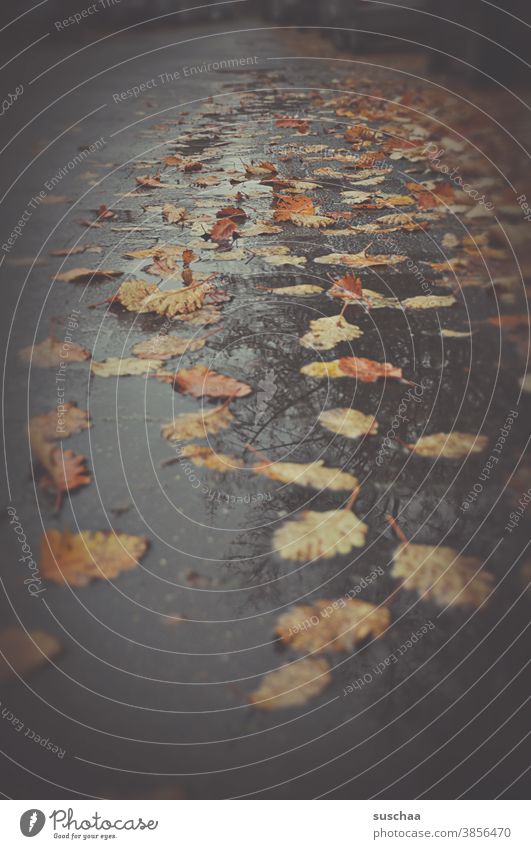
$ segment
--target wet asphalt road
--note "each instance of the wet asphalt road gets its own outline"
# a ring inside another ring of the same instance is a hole
[[[196,267],[200,274],[215,273],[232,299],[204,349],[187,358],[248,382],[259,392],[237,401],[237,423],[214,447],[230,455],[249,458],[248,443],[268,456],[300,463],[318,458],[355,474],[363,484],[356,510],[370,527],[366,548],[303,569],[271,552],[271,529],[300,509],[332,510],[344,503],[341,494],[284,485],[263,477],[196,470],[206,493],[185,478],[159,428],[176,413],[198,410],[198,403],[144,377],[91,379],[86,364],[68,364],[67,397],[91,412],[92,430],[69,439],[68,447],[88,456],[94,483],[66,499],[59,516],[43,493],[36,494],[24,429],[28,416],[54,407],[56,391],[53,370],[22,368],[16,350],[43,338],[75,309],[81,313],[76,341],[90,349],[95,360],[128,355],[134,344],[159,331],[161,320],[97,304],[118,288],[116,283],[52,284],[57,270],[97,263],[152,282],[144,260],[124,260],[124,252],[146,248],[164,235],[150,206],[160,204],[159,190],[136,192],[134,176],[155,172],[159,157],[177,149],[195,157],[214,150],[224,171],[277,156],[270,139],[298,146],[303,138],[274,127],[276,114],[297,114],[315,121],[303,144],[330,144],[328,131],[337,121],[311,92],[340,89],[346,69],[310,58],[282,59],[292,52],[284,37],[257,29],[252,21],[236,35],[205,28],[172,31],[169,27],[104,39],[96,47],[52,37],[10,68],[9,90],[23,77],[27,92],[7,115],[14,137],[3,155],[2,185],[9,190],[5,219],[15,223],[41,188],[83,146],[104,139],[103,148],[61,178],[52,193],[67,200],[38,205],[2,267],[9,346],[6,373],[8,501],[15,506],[35,552],[42,527],[113,529],[149,537],[150,547],[141,567],[110,582],[95,582],[83,589],[50,585],[38,601],[24,593],[15,567],[19,550],[4,523],[4,618],[58,636],[65,650],[55,663],[3,688],[2,704],[67,750],[61,761],[9,730],[4,733],[4,793],[19,798],[121,797],[222,798],[237,796],[288,798],[331,797],[487,797],[501,793],[519,797],[525,758],[518,744],[525,729],[520,672],[525,655],[521,633],[526,614],[516,573],[502,583],[494,604],[483,612],[446,610],[406,593],[393,604],[393,629],[376,644],[334,657],[333,685],[301,709],[267,713],[251,709],[246,699],[265,673],[296,656],[272,638],[278,612],[302,599],[339,598],[379,565],[387,574],[364,591],[363,599],[379,604],[395,587],[388,573],[395,542],[384,515],[402,513],[401,526],[420,543],[446,543],[489,560],[489,568],[500,580],[523,544],[502,534],[511,501],[493,509],[502,486],[500,477],[465,519],[457,508],[482,469],[474,458],[458,475],[458,464],[409,459],[398,446],[382,468],[374,465],[379,443],[330,440],[315,424],[323,407],[357,406],[390,422],[408,386],[301,380],[300,368],[317,357],[298,343],[312,317],[337,314],[337,304],[324,295],[310,301],[279,298],[259,287],[326,282],[326,270],[311,258],[333,251],[360,250],[369,240],[327,239],[320,231],[296,228],[248,244],[274,247],[280,242],[308,260],[304,266],[270,266],[259,257],[221,262],[205,251]],[[406,377],[426,387],[420,404],[411,409],[401,440],[414,441],[429,421],[429,432],[458,430],[496,435],[518,398],[515,352],[503,353],[504,379],[498,377],[501,338],[496,327],[485,328],[471,339],[441,341],[440,326],[463,328],[492,314],[492,303],[482,289],[470,289],[451,315],[378,311],[357,318],[365,333],[360,356],[401,364]],[[378,237],[378,253],[400,251],[419,260],[442,261],[441,237],[453,227],[446,222],[427,232]],[[345,687],[377,664],[428,620],[437,626],[403,662],[354,695],[342,695]],[[405,298],[420,294],[415,279],[397,270],[364,274],[369,287]],[[225,194],[214,187],[198,189],[184,183],[163,198],[177,205],[227,203]],[[253,57],[249,68],[189,75],[185,68],[235,57]],[[101,246],[104,254],[51,259],[47,252],[81,239]],[[79,224],[103,204],[117,209],[115,220],[86,233]],[[339,186],[332,180],[314,192],[324,214],[337,208]],[[408,178],[396,163],[385,190],[399,192]],[[307,163],[294,157],[289,164],[291,178],[309,178]],[[270,190],[256,187],[256,213],[270,207]],[[507,474],[523,445],[526,434],[516,429]],[[167,143],[187,133],[182,149]],[[156,80],[138,96],[127,92]],[[323,359],[349,354],[346,348]]]

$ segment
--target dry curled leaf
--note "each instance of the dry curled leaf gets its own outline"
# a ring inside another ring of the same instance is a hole
[[[162,211],[162,215],[163,219],[169,223],[180,223],[186,218],[187,212],[184,207],[176,207],[175,205],[168,203],[163,206]]]
[[[335,408],[321,412],[319,418],[319,422],[330,431],[352,439],[358,438],[365,435],[375,435],[378,431],[378,424],[376,420],[373,416],[363,414],[360,411],[349,408]]]
[[[275,176],[277,172],[276,167],[271,162],[263,161],[256,165],[252,163],[248,164],[244,163],[245,172],[247,176],[258,177],[268,177]]]
[[[232,219],[227,217],[228,218],[222,218],[215,223],[210,232],[210,236],[213,241],[220,243],[227,242],[233,238],[238,229],[238,228]]]
[[[214,434],[230,426],[234,418],[226,403],[205,412],[203,410],[198,413],[184,413],[177,416],[169,423],[162,427],[161,433],[164,438],[170,441],[204,438],[210,434]]]
[[[263,710],[272,710],[287,709],[301,706],[320,694],[331,682],[332,678],[329,665],[324,658],[308,658],[285,665],[265,676],[260,685],[249,697],[249,701],[255,708]]]
[[[61,653],[62,647],[59,641],[51,635],[39,630],[26,631],[22,628],[12,626],[0,632],[0,682],[3,682],[17,675],[24,676],[43,665]]]
[[[288,117],[278,117],[275,122],[276,126],[280,128],[287,127],[296,129],[298,133],[305,134],[309,131],[309,122],[306,120],[296,118]]]
[[[330,296],[339,298],[345,300],[363,300],[363,295],[362,282],[360,278],[352,274],[347,274],[340,278],[333,281],[333,284],[328,293]]]
[[[388,363],[379,363],[365,358],[351,357],[344,357],[337,360],[325,362],[319,361],[308,364],[301,369],[301,373],[316,378],[335,378],[352,377],[362,382],[370,383],[375,382],[380,378],[402,378],[402,369]]]
[[[493,588],[494,578],[492,574],[486,571],[481,571],[481,562],[478,558],[459,555],[457,551],[451,547],[422,545],[408,543],[399,547],[394,557],[394,564],[391,575],[402,580],[402,588],[415,591],[424,599],[432,599],[441,605],[470,606],[480,607],[486,600]]]
[[[337,600],[319,600],[310,605],[295,606],[279,617],[275,627],[275,634],[287,645],[291,646],[295,651],[314,653],[351,651],[355,645],[368,637],[379,638],[390,625],[391,619],[389,610],[384,607],[378,607],[362,600],[341,598]]]
[[[197,284],[180,289],[161,290],[156,285],[139,280],[131,280],[123,283],[117,293],[109,301],[118,302],[128,310],[140,313],[147,313],[151,312],[172,317],[178,314],[192,313],[199,309],[203,304],[208,288],[206,284]]]
[[[329,559],[338,554],[348,554],[353,547],[362,547],[365,543],[365,538],[368,528],[349,508],[323,512],[304,511],[294,520],[286,522],[274,532],[273,545],[284,559],[299,561],[308,561],[321,558]]]
[[[158,334],[145,341],[138,343],[133,347],[132,351],[135,356],[144,359],[153,359],[164,360],[172,357],[189,353],[202,349],[206,342],[207,336],[190,338],[182,336],[167,334]]]
[[[160,178],[161,176],[159,171],[155,175],[146,175],[135,178],[137,184],[143,188],[162,188],[163,186]]]
[[[90,282],[94,280],[111,280],[123,275],[123,271],[118,271],[102,269],[76,268],[61,273],[56,276],[55,280],[63,282]]]
[[[356,339],[363,335],[363,331],[356,325],[350,324],[342,315],[337,316],[325,317],[310,321],[310,330],[299,340],[301,345],[307,348],[312,348],[318,350],[328,350],[333,348],[340,343]]]
[[[404,255],[371,255],[367,254],[368,247],[355,254],[343,254],[337,253],[316,257],[314,261],[319,264],[325,264],[344,265],[359,268],[364,268],[378,266],[395,265],[405,261],[409,258]]]
[[[359,140],[373,141],[379,138],[381,134],[378,130],[373,129],[363,124],[358,124],[347,129],[344,135],[345,141],[352,142]]]
[[[487,447],[488,441],[487,437],[476,434],[463,433],[456,431],[450,433],[438,433],[421,437],[414,443],[408,446],[413,452],[421,456],[434,458],[441,457],[448,459],[459,459],[469,454],[480,453]]]
[[[197,397],[207,396],[212,397],[243,397],[250,394],[252,390],[250,386],[234,379],[218,373],[203,365],[199,365],[186,369],[182,369],[175,374],[173,379],[174,387],[184,393]]]
[[[244,464],[240,459],[221,453],[215,451],[208,446],[204,446],[195,444],[190,444],[179,448],[179,459],[190,459],[197,467],[205,467],[216,471],[225,472],[243,468]]]
[[[401,303],[404,308],[411,309],[437,309],[446,307],[450,307],[457,303],[456,298],[452,295],[439,296],[435,295],[430,295],[428,296],[418,296],[409,298],[402,301]]]
[[[68,530],[62,532],[56,529],[49,529],[42,535],[40,569],[46,579],[59,584],[65,582],[73,586],[86,586],[93,579],[113,580],[121,573],[136,568],[147,549],[147,541],[145,537],[134,536],[113,531],[82,531],[76,535]]]
[[[19,356],[22,361],[30,363],[34,366],[43,368],[59,366],[63,362],[81,362],[85,361],[91,357],[91,353],[86,348],[71,342],[67,342],[58,339],[54,336],[49,336],[37,345],[25,347],[19,351]]]
[[[125,358],[111,357],[101,362],[92,361],[91,366],[91,371],[96,375],[103,378],[119,376],[145,375],[158,370],[163,366],[163,359],[141,359],[134,357]]]
[[[359,486],[358,480],[354,476],[339,469],[326,467],[322,459],[309,464],[301,463],[270,462],[266,460],[252,466],[252,470],[273,480],[285,483],[293,483],[303,486],[311,487],[318,490],[327,489],[334,491],[351,491]]]

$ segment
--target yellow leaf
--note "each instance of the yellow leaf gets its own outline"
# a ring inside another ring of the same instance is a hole
[[[117,293],[112,300],[121,303],[127,310],[142,313],[147,313],[151,312],[172,317],[181,313],[185,314],[194,312],[202,306],[206,292],[206,284],[198,284],[180,289],[161,290],[154,284],[150,284],[140,280],[131,280],[123,283]]]
[[[294,520],[286,522],[274,532],[273,545],[286,560],[307,561],[321,558],[329,559],[338,554],[348,554],[353,547],[362,547],[365,543],[365,538],[368,528],[351,510],[341,509],[323,512],[304,511]]]
[[[76,535],[67,530],[62,532],[56,529],[49,529],[42,535],[40,568],[45,578],[55,583],[67,583],[74,586],[84,586],[94,579],[112,580],[122,572],[136,568],[147,547],[147,538],[110,531],[82,531]]]
[[[442,605],[466,606],[471,605],[479,607],[486,600],[492,589],[494,581],[493,575],[486,571],[480,571],[481,562],[478,558],[461,556],[454,548],[443,546],[438,547],[408,543],[401,546],[395,554],[392,576],[403,580],[404,589],[415,591],[424,598],[431,598]]]
[[[413,309],[436,309],[453,306],[457,302],[455,297],[452,295],[442,296],[431,295],[427,296],[419,296],[408,298],[401,302],[404,308]]]
[[[183,458],[191,460],[196,466],[209,468],[221,472],[226,472],[245,467],[243,462],[239,459],[215,451],[208,446],[203,446],[195,444],[189,444],[179,449],[179,458]]]
[[[301,374],[316,378],[325,378],[323,377],[333,378],[348,377],[341,369],[339,365],[339,360],[329,361],[330,362],[319,361],[311,363],[300,369]]]
[[[337,253],[316,257],[314,261],[320,264],[329,264],[344,265],[357,268],[363,268],[376,266],[395,265],[405,261],[408,257],[404,255],[367,255],[367,248],[356,254],[341,254]]]
[[[336,468],[325,467],[322,459],[309,464],[274,462],[265,462],[256,464],[252,467],[254,471],[276,481],[281,481],[285,483],[293,483],[314,488],[318,490],[327,489],[334,491],[351,491],[357,487],[359,483],[355,477]]]
[[[270,292],[274,294],[298,296],[304,297],[322,293],[324,287],[312,284],[299,284],[271,289]]]
[[[324,427],[333,432],[349,438],[354,439],[364,435],[375,435],[378,431],[378,424],[376,420],[373,416],[363,414],[360,411],[348,408],[335,408],[321,412],[319,420]]]
[[[377,638],[383,634],[390,625],[391,619],[389,610],[360,600],[341,598],[337,600],[319,600],[310,605],[295,606],[280,616],[276,623],[275,632],[285,644],[290,646],[297,651],[311,653],[351,651],[355,645],[370,636]]]
[[[332,678],[329,665],[323,658],[308,658],[285,665],[265,676],[260,685],[249,697],[249,702],[256,708],[263,710],[270,710],[287,709],[301,706],[321,693],[331,682]]]
[[[32,630],[28,631],[18,627],[11,627],[0,632],[0,681],[3,682],[17,674],[23,676],[44,664],[62,652],[62,646],[56,638],[40,630]]]
[[[122,276],[123,272],[119,271],[101,269],[75,268],[61,273],[56,276],[55,280],[65,282],[87,282],[99,279],[111,279]]]
[[[158,334],[145,341],[136,344],[132,350],[135,356],[144,359],[167,359],[175,356],[193,352],[203,348],[206,341],[207,336],[191,338],[171,334],[162,335]]]
[[[342,315],[337,316],[325,317],[310,321],[310,331],[305,334],[299,341],[302,346],[319,350],[328,350],[334,347],[341,342],[356,339],[363,335],[363,331],[356,325],[350,324]]]
[[[425,457],[441,457],[449,459],[459,459],[469,454],[480,453],[487,447],[488,441],[487,437],[483,436],[454,431],[450,434],[444,433],[438,433],[419,438],[417,442],[408,446],[415,453]]]
[[[203,438],[211,434],[217,433],[221,430],[229,427],[234,417],[225,403],[206,412],[178,414],[173,421],[163,426],[161,433],[164,438],[170,441]]]
[[[45,339],[37,345],[25,347],[19,351],[19,356],[22,361],[30,363],[34,366],[46,368],[59,366],[63,362],[80,362],[85,361],[90,358],[91,354],[87,349],[71,342],[67,343],[52,336]]]
[[[161,368],[164,363],[164,359],[139,359],[134,357],[126,358],[111,357],[101,362],[92,361],[91,366],[91,371],[96,375],[100,377],[105,377],[143,375],[156,371]]]

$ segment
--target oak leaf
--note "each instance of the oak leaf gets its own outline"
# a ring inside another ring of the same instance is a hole
[[[91,364],[91,371],[96,375],[102,378],[139,375],[146,375],[161,368],[163,364],[163,359],[141,359],[134,357],[125,358],[113,357],[106,358],[106,360],[99,362],[93,360]]]
[[[18,352],[21,360],[25,362],[30,363],[34,366],[43,368],[59,366],[63,362],[82,362],[90,359],[91,353],[86,348],[71,342],[66,343],[64,340],[60,340],[53,336],[49,336],[37,345],[25,347]]]
[[[338,554],[347,554],[355,547],[362,547],[365,543],[365,538],[368,528],[350,509],[340,509],[325,512],[303,511],[296,519],[285,523],[274,532],[273,545],[284,559],[299,561],[309,561],[317,559],[329,559]]]
[[[349,408],[334,408],[322,412],[319,417],[319,422],[327,429],[333,432],[352,439],[358,438],[365,435],[375,435],[378,431],[378,424],[375,417],[361,413],[360,411]]]
[[[202,306],[207,292],[207,285],[200,283],[180,289],[161,290],[155,284],[147,283],[141,280],[130,280],[123,283],[117,293],[109,301],[118,302],[128,310],[140,313],[147,313],[151,312],[172,317],[178,314],[193,313]]]
[[[214,434],[230,426],[234,418],[226,403],[221,405],[206,412],[202,411],[198,413],[185,413],[177,415],[172,421],[162,427],[161,433],[164,438],[170,441],[186,440],[198,438],[204,438],[210,434]]]
[[[68,530],[62,532],[56,529],[49,529],[42,535],[40,569],[46,579],[59,584],[65,582],[73,586],[84,586],[94,579],[112,580],[122,572],[136,568],[148,545],[146,538],[112,531],[84,531],[74,534]]]
[[[392,577],[402,579],[402,588],[415,591],[424,599],[433,599],[441,605],[473,606],[479,607],[484,603],[492,590],[494,579],[493,575],[486,571],[481,571],[481,562],[479,558],[460,555],[455,549],[445,546],[433,546],[408,543],[399,547],[394,557],[394,565],[391,573]]]
[[[301,345],[307,348],[312,348],[318,350],[328,350],[333,348],[340,343],[358,338],[363,335],[363,331],[356,325],[350,324],[342,315],[315,319],[310,322],[310,330],[299,340]]]
[[[334,491],[351,491],[359,486],[359,481],[354,476],[339,469],[325,467],[323,459],[308,464],[300,463],[271,462],[266,461],[253,465],[252,470],[273,480],[285,483],[293,483],[303,486],[311,487],[318,490],[327,489]]]
[[[320,264],[329,264],[346,265],[351,267],[362,268],[377,266],[395,265],[405,261],[409,258],[404,255],[371,255],[367,254],[368,247],[355,254],[341,254],[337,253],[316,257],[314,261]]]
[[[291,646],[295,651],[314,653],[351,651],[355,645],[370,637],[377,638],[384,634],[391,622],[390,611],[384,607],[378,607],[362,600],[341,598],[337,600],[319,600],[310,605],[295,606],[279,617],[275,627],[275,632],[285,644]]]
[[[199,365],[186,369],[182,369],[175,374],[173,379],[174,387],[183,392],[196,398],[204,396],[215,397],[243,397],[250,394],[252,390],[250,386],[234,379],[218,373],[203,365]]]
[[[23,676],[46,663],[62,652],[62,647],[60,643],[55,637],[40,630],[32,630],[28,631],[18,627],[10,627],[0,632],[0,682],[3,682],[17,675]]]
[[[408,446],[413,452],[421,456],[434,458],[441,457],[449,459],[459,459],[470,454],[481,453],[487,447],[488,437],[454,431],[450,433],[438,433],[421,437],[414,443]]]
[[[133,347],[132,351],[135,356],[140,358],[149,360],[153,359],[164,360],[172,357],[189,353],[202,349],[206,342],[208,335],[190,338],[182,336],[167,334],[158,334],[145,341],[138,343]]]
[[[250,694],[249,701],[255,708],[266,711],[299,707],[305,704],[311,699],[319,695],[332,681],[329,664],[322,658],[307,658],[283,666],[265,676],[257,690]]]

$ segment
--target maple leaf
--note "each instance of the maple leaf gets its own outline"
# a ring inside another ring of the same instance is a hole
[[[165,360],[175,356],[193,352],[203,348],[209,335],[191,338],[175,335],[168,334],[164,335],[158,334],[145,341],[138,343],[133,347],[132,351],[137,358],[148,359]]]
[[[345,265],[358,268],[364,268],[376,266],[395,265],[405,261],[409,258],[404,255],[367,255],[368,247],[358,253],[354,254],[341,254],[337,253],[316,257],[314,261],[320,264],[332,264]]]
[[[349,408],[335,408],[321,412],[319,419],[319,423],[332,432],[354,439],[366,435],[375,435],[378,431],[378,424],[375,417],[361,413],[360,411]]]
[[[310,561],[318,559],[329,559],[338,554],[347,554],[355,547],[362,547],[365,543],[365,538],[368,528],[349,508],[323,512],[311,511],[303,511],[296,519],[285,523],[274,532],[273,545],[284,559],[299,561]]]
[[[62,647],[59,641],[53,636],[40,630],[26,630],[19,627],[10,627],[0,632],[0,681],[3,682],[17,675],[24,676],[48,662],[62,652]]]
[[[31,418],[28,424],[28,428],[30,435],[30,439],[41,437],[47,440],[65,438],[78,433],[91,426],[88,413],[84,410],[80,409],[74,402],[66,402],[60,419],[56,409],[47,413],[41,414]]]
[[[43,454],[39,455],[39,460],[46,470],[46,474],[41,479],[39,483],[43,488],[51,490],[59,496],[68,491],[71,492],[82,486],[90,484],[91,478],[86,466],[87,460],[83,455],[77,455],[71,450],[62,451],[59,446],[50,447],[47,457]]]
[[[20,359],[25,362],[30,363],[34,366],[45,368],[58,366],[63,362],[81,362],[85,361],[91,357],[90,351],[83,347],[71,342],[65,343],[65,341],[57,339],[55,336],[49,336],[37,345],[25,347],[18,352]]]
[[[323,658],[308,658],[285,665],[265,676],[257,690],[250,694],[249,701],[255,708],[268,711],[282,709],[287,709],[302,706],[322,692],[331,682],[332,678],[329,665]]]
[[[315,212],[315,206],[311,198],[303,195],[299,195],[295,197],[288,195],[289,196],[277,195],[276,208],[274,215],[274,219],[278,221],[290,221],[293,214],[304,215],[313,215]]]
[[[403,579],[401,585],[403,589],[415,591],[424,599],[433,599],[441,605],[470,606],[480,607],[486,600],[492,590],[494,577],[491,573],[481,570],[481,562],[478,558],[459,555],[455,549],[445,546],[416,545],[408,542],[397,549],[394,558],[394,565],[391,573],[392,577]]]
[[[210,434],[214,434],[230,426],[234,417],[228,408],[227,402],[206,412],[202,411],[198,413],[185,413],[177,415],[172,421],[162,427],[161,433],[164,438],[170,441],[203,438]]]
[[[470,454],[481,453],[488,446],[488,437],[454,431],[450,433],[438,433],[419,438],[416,443],[407,445],[413,452],[421,456],[434,458],[441,457],[448,459],[459,459]]]
[[[178,371],[173,378],[174,387],[187,394],[197,397],[207,396],[212,397],[243,397],[250,394],[252,390],[250,386],[234,379],[218,373],[203,365],[198,365],[193,367]]]
[[[318,490],[327,489],[334,491],[351,491],[359,486],[359,481],[354,476],[339,469],[325,467],[323,459],[308,464],[298,463],[272,462],[266,459],[252,466],[252,471],[265,476],[273,480],[285,483],[292,483],[313,488]]]
[[[91,364],[91,371],[99,377],[108,378],[106,377],[144,375],[160,369],[163,364],[163,359],[141,359],[134,357],[125,358],[113,357],[106,358],[106,360],[99,362],[93,360]]]
[[[346,300],[362,300],[363,298],[362,282],[360,278],[352,274],[348,274],[338,279],[333,281],[333,285],[329,291],[329,296],[336,297]]]
[[[351,651],[355,645],[370,637],[377,638],[384,634],[391,622],[390,611],[384,607],[378,607],[362,600],[341,598],[337,600],[319,600],[309,605],[296,606],[280,616],[275,627],[275,634],[287,645],[298,651],[312,653]]]
[[[103,279],[110,280],[122,276],[124,272],[103,269],[75,268],[59,274],[54,279],[62,282],[90,282],[94,280]]]
[[[47,580],[60,584],[65,582],[73,586],[86,586],[93,579],[113,580],[122,572],[136,568],[148,545],[146,538],[112,531],[84,531],[74,534],[68,530],[47,529],[42,536],[40,568],[43,575]]]
[[[45,472],[38,485],[51,490],[57,495],[57,508],[60,507],[62,495],[68,491],[72,491],[91,482],[91,478],[86,467],[86,458],[69,450],[63,452],[53,441],[66,438],[90,426],[87,412],[79,409],[75,404],[66,402],[61,419],[55,410],[32,418],[28,424],[28,434],[32,458],[38,462]]]
[[[197,284],[178,290],[161,290],[154,284],[147,283],[141,280],[130,280],[123,283],[117,293],[108,300],[112,302],[118,302],[128,310],[140,313],[146,313],[151,312],[172,317],[180,313],[184,314],[194,312],[202,306],[207,290],[206,284]]]
[[[310,323],[310,331],[298,340],[302,346],[319,350],[329,350],[342,342],[356,339],[363,335],[363,331],[356,325],[351,324],[342,316],[333,316],[312,320]]]

